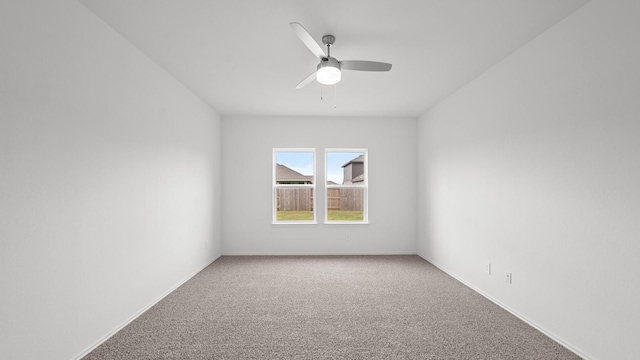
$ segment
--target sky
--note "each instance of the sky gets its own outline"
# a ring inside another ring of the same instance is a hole
[[[314,175],[313,166],[313,152],[300,152],[278,151],[276,154],[276,161],[277,163],[288,167],[304,175]],[[328,180],[342,185],[343,179],[343,172],[342,165],[363,154],[362,152],[327,152],[327,168]],[[323,166],[322,161],[318,161],[318,166]]]
[[[276,154],[276,163],[289,167],[289,168],[307,176],[314,175],[314,171],[313,167],[314,163],[313,156],[314,158],[314,152],[299,152],[277,151]]]

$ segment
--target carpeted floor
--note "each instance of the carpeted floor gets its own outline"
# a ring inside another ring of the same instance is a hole
[[[580,359],[576,355],[417,256],[287,256],[233,257],[223,256],[83,358],[87,359]]]

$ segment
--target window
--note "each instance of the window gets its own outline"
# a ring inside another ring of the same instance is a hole
[[[327,149],[325,153],[325,186],[326,200],[325,223],[368,223],[368,158],[366,149]]]
[[[315,206],[315,149],[273,149],[273,156],[273,224],[293,224],[316,223]]]

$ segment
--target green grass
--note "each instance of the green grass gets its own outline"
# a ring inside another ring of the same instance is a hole
[[[363,215],[363,211],[341,211],[331,210],[327,212],[327,217],[329,221],[363,221],[364,217]]]
[[[327,216],[329,221],[363,221],[364,217],[363,215],[363,211],[343,211],[329,210]],[[312,221],[314,217],[313,215],[313,211],[277,211],[277,221]]]
[[[313,211],[277,211],[277,220],[280,221],[312,221],[314,218]]]

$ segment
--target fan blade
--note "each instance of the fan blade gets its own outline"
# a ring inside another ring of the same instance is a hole
[[[341,69],[353,70],[362,71],[389,71],[393,64],[386,63],[369,61],[351,60],[347,60],[345,61],[340,61]]]
[[[300,89],[312,82],[312,81],[316,79],[316,71],[315,71],[312,73],[299,83],[295,88],[296,89]]]
[[[294,32],[307,47],[316,57],[321,58],[326,57],[325,51],[313,38],[306,30],[302,25],[296,22],[292,22],[290,25]]]

